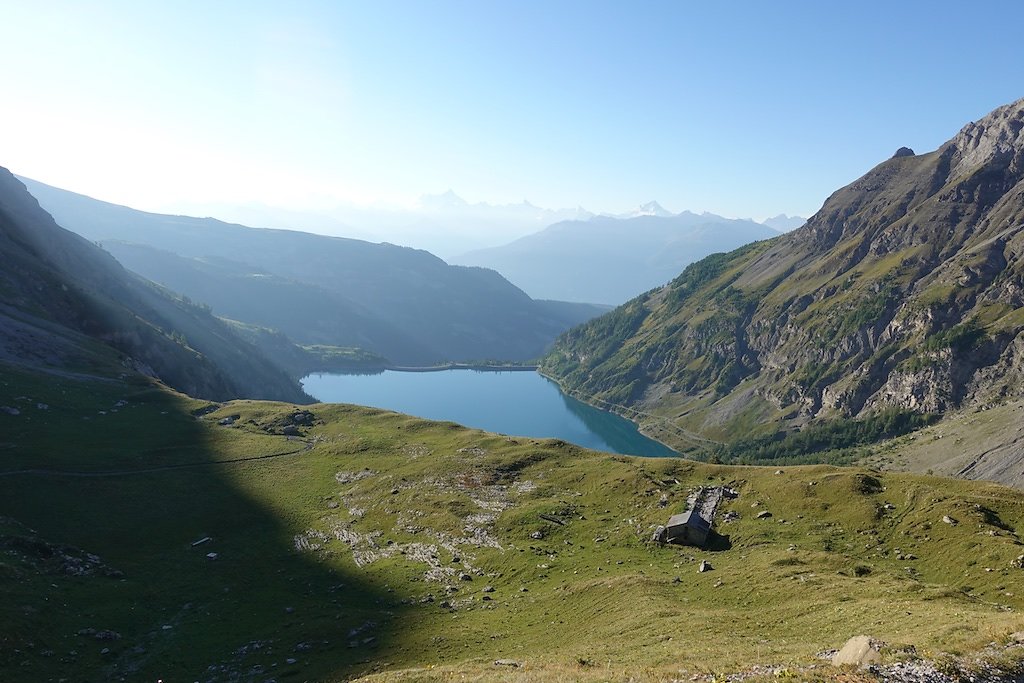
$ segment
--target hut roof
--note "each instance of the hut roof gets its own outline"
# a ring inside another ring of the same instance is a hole
[[[666,527],[682,526],[683,525],[702,529],[706,530],[710,529],[710,522],[702,517],[700,514],[693,510],[690,510],[683,513],[671,516]]]

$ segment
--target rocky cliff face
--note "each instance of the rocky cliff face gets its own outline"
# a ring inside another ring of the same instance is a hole
[[[854,182],[834,193],[804,227],[786,235],[696,263],[667,285],[562,336],[543,366],[571,389],[622,404],[640,407],[689,431],[727,441],[836,420],[891,412],[940,413],[966,406],[980,406],[1023,393],[1024,368],[1024,103],[1022,99],[964,127],[954,138],[932,153],[917,155],[905,148]]]

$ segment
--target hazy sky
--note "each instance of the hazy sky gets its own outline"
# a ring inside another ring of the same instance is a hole
[[[1018,32],[1024,21],[1024,3],[767,1],[579,2],[548,0],[246,2],[0,0],[0,165],[50,184],[153,211],[179,203],[260,201],[292,208],[323,208],[341,200],[410,202],[419,195],[453,189],[469,201],[519,202],[524,198],[548,208],[582,205],[593,211],[622,211],[652,198],[674,211],[689,209],[760,218],[782,212],[811,215],[828,195],[904,145],[927,152],[991,109],[1024,96]]]

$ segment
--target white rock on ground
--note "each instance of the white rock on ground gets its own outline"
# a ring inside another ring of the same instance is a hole
[[[832,664],[836,666],[851,665],[862,667],[882,662],[880,652],[870,637],[865,635],[851,637],[846,643],[832,658]]]

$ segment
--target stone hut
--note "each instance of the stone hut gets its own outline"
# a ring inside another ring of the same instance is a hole
[[[696,510],[690,510],[681,514],[673,515],[666,525],[663,538],[665,542],[681,545],[690,545],[702,547],[706,544],[711,530],[710,521],[706,520]]]

